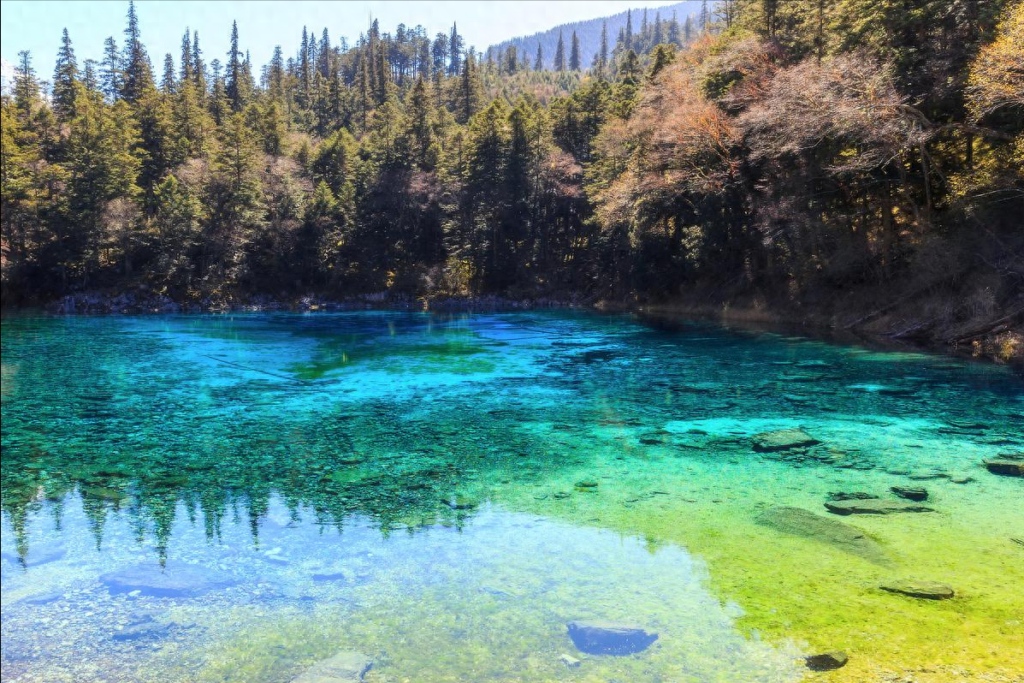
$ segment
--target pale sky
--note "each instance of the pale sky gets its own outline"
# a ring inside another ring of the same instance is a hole
[[[512,1],[334,2],[320,0],[208,1],[141,0],[136,3],[142,37],[157,72],[167,51],[179,62],[181,36],[187,26],[199,32],[206,63],[217,57],[224,63],[232,20],[238,20],[241,50],[250,49],[256,67],[269,61],[275,44],[280,44],[288,57],[297,50],[304,24],[318,35],[326,25],[334,45],[342,35],[353,42],[375,17],[380,20],[382,29],[391,33],[400,21],[411,27],[421,23],[430,35],[449,30],[454,20],[467,43],[480,49],[509,38],[534,33],[563,23],[609,15],[640,6],[657,7],[675,3],[671,0],[535,1]],[[30,50],[35,68],[41,78],[50,79],[63,27],[69,30],[80,67],[86,58],[101,59],[104,38],[112,35],[122,45],[128,1],[0,0],[0,51],[5,60],[15,65],[19,50]]]

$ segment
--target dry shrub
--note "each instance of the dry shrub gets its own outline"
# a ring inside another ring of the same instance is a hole
[[[808,60],[778,72],[772,80],[766,97],[739,118],[754,160],[799,156],[826,145],[835,150],[824,166],[836,173],[861,172],[883,166],[907,148],[918,145],[925,139],[920,124],[907,110],[888,70],[872,60],[865,53],[839,56],[821,63]]]

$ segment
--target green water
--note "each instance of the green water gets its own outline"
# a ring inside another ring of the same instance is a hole
[[[711,325],[641,321],[632,317],[560,312],[446,316],[362,311],[349,314],[72,318],[12,317],[2,322],[2,674],[5,681],[288,681],[339,651],[359,651],[374,661],[366,681],[618,681],[623,682],[1022,681],[1024,671],[1024,544],[1024,480],[989,474],[981,460],[1024,451],[1024,382],[1004,368],[918,354],[883,352],[773,334],[732,331]],[[577,652],[565,629],[573,618],[635,623],[660,636],[649,649],[623,657]],[[924,486],[933,512],[837,517],[824,509],[831,493],[862,492],[896,501],[891,486]],[[799,507],[864,534],[856,546],[763,522],[778,506]],[[879,590],[881,582],[908,578],[945,582],[957,591],[953,600],[919,600]],[[774,453],[754,452],[751,436],[788,427],[803,429],[820,444]],[[150,587],[120,590],[115,580],[138,569],[201,591],[168,596]],[[836,648],[851,655],[848,666],[828,674],[808,673],[803,656]],[[583,661],[573,669],[559,660],[563,653]]]

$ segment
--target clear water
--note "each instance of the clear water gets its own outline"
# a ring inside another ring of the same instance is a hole
[[[918,354],[882,352],[774,334],[732,331],[705,324],[654,324],[629,317],[559,312],[445,316],[362,311],[348,314],[76,318],[12,317],[2,322],[2,673],[4,681],[288,681],[339,651],[359,651],[375,660],[366,681],[883,681],[1020,681],[1024,676],[1024,547],[1023,480],[991,475],[981,459],[1024,450],[1024,383],[1004,368]],[[583,655],[566,635],[566,622],[580,617],[632,622],[660,635],[648,650],[624,657]],[[859,491],[889,498],[894,485],[925,486],[933,513],[835,517],[822,507],[830,493]],[[799,507],[865,532],[872,552],[758,522],[778,506]],[[141,566],[153,576],[180,580],[203,594],[162,597],[149,588],[119,591],[109,578]],[[958,591],[952,601],[917,600],[880,591],[878,584],[897,577],[941,581]],[[822,443],[809,448],[762,455],[750,447],[754,434],[797,426]],[[835,648],[849,652],[850,664],[830,674],[808,674],[802,656]],[[562,653],[583,660],[579,668],[566,668]]]

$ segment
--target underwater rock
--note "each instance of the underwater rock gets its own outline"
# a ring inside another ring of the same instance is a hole
[[[164,568],[156,564],[142,564],[124,569],[106,573],[99,577],[100,582],[107,587],[110,594],[130,593],[137,590],[142,595],[156,597],[183,598],[196,597],[215,589],[228,587],[236,584],[237,580],[225,574],[194,565],[169,560]]]
[[[658,634],[649,632],[638,626],[599,620],[588,621],[574,620],[567,624],[568,633],[574,644],[581,652],[597,655],[614,655],[618,656],[636,653],[644,650],[657,640]]]
[[[151,614],[143,613],[134,618],[129,624],[113,633],[111,638],[116,641],[130,641],[161,638],[169,634],[175,624],[171,623],[161,623],[155,620]]]
[[[63,559],[67,552],[65,548],[58,546],[42,547],[31,547],[28,553],[24,558],[20,558],[16,553],[0,552],[0,558],[14,564],[19,564],[24,567],[28,568],[45,564]]]
[[[46,592],[27,597],[19,601],[19,603],[33,605],[42,605],[51,603],[56,601],[62,599],[63,595],[59,592]]]
[[[951,419],[946,421],[946,424],[957,429],[973,431],[982,431],[987,430],[989,426],[985,423],[962,420]]]
[[[759,524],[790,534],[815,540],[833,545],[842,550],[876,563],[884,563],[887,559],[883,548],[860,529],[835,519],[816,514],[805,509],[792,507],[773,507],[761,513],[756,520]]]
[[[372,666],[373,662],[371,658],[357,652],[343,651],[330,658],[317,663],[292,680],[292,683],[358,683],[363,680],[366,673]]]
[[[581,660],[564,653],[560,655],[559,660],[562,663],[568,668],[578,668],[581,664]]]
[[[907,478],[914,481],[926,481],[940,479],[948,479],[951,477],[948,473],[937,471],[933,471],[931,472],[918,472],[907,475]]]
[[[461,495],[457,495],[442,499],[442,502],[450,508],[454,510],[469,510],[477,507],[479,503],[474,499]]]
[[[314,573],[311,577],[314,582],[333,582],[337,581],[352,582],[356,581],[356,575],[352,570],[346,569],[342,569],[337,572],[328,572]]]
[[[838,515],[867,514],[886,515],[896,513],[929,512],[934,512],[933,508],[907,502],[876,499],[869,500],[847,501],[826,502],[825,507],[831,512]]]
[[[898,580],[883,584],[879,587],[885,591],[923,599],[941,600],[953,598],[956,592],[950,587],[941,583],[926,581]]]
[[[918,502],[927,500],[928,496],[928,493],[926,489],[922,487],[912,487],[892,486],[891,491],[899,497],[909,500]]]
[[[612,350],[601,349],[583,352],[582,359],[584,363],[589,364],[597,362],[611,360],[618,356],[618,353]]]
[[[757,434],[752,437],[754,451],[760,452],[775,452],[812,446],[821,443],[806,432],[800,429],[785,429]]]
[[[100,486],[81,488],[82,497],[112,501],[121,501],[128,498],[128,494],[118,489]]]
[[[831,671],[845,666],[848,661],[848,656],[845,652],[839,651],[833,651],[805,657],[806,667],[814,671]]]
[[[999,459],[988,459],[983,461],[985,466],[991,473],[1002,476],[1020,477],[1024,477],[1024,461],[1019,461],[1001,458]]]
[[[575,485],[578,488],[596,488],[600,485],[597,481],[589,480],[582,480],[576,482]]]
[[[875,495],[863,492],[831,492],[828,496],[829,500],[836,501],[861,500],[876,499],[879,497]]]

